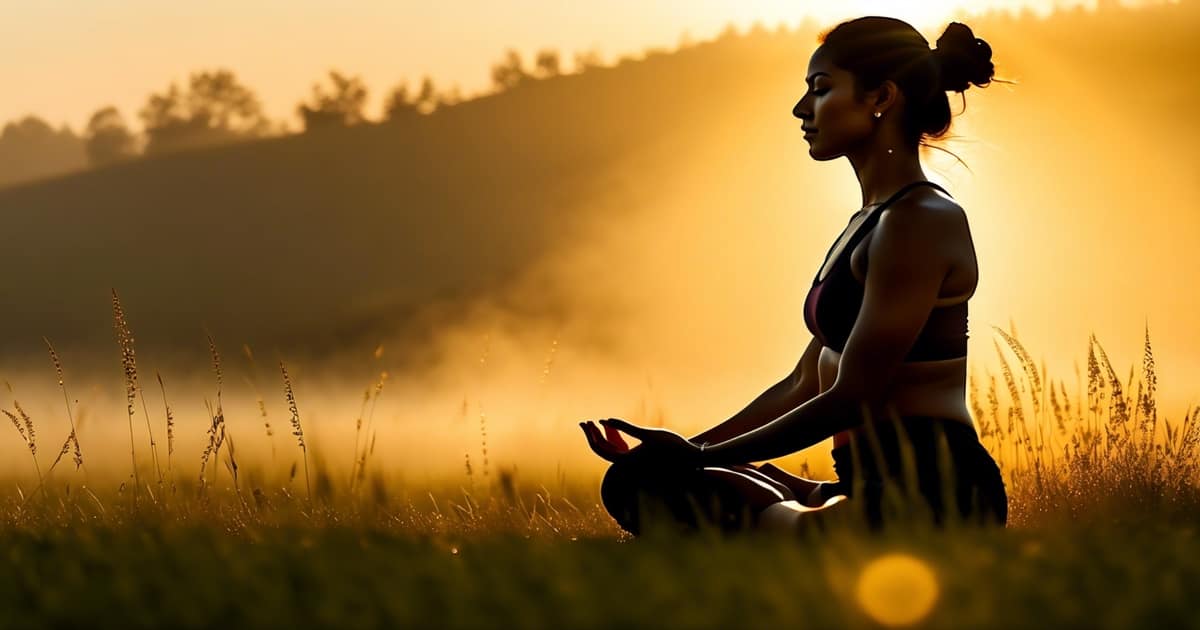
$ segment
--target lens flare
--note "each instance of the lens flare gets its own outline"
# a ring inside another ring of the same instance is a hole
[[[883,625],[895,627],[910,625],[920,621],[931,612],[939,596],[939,589],[935,572],[923,561],[910,555],[901,553],[891,553],[876,558],[863,568],[856,585],[856,598],[861,608],[875,621]]]

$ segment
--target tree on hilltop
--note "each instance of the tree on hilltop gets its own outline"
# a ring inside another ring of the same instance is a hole
[[[16,183],[59,174],[85,168],[87,163],[83,142],[66,124],[57,129],[38,117],[30,115],[19,120],[6,123],[0,131],[0,187]]]
[[[366,121],[364,110],[368,94],[367,88],[360,77],[343,75],[331,69],[329,76],[331,87],[328,92],[319,83],[313,85],[310,101],[297,105],[297,112],[303,122],[306,131],[316,128],[331,126],[349,126],[359,124]]]
[[[108,106],[95,111],[90,118],[84,134],[85,148],[89,163],[94,167],[134,158],[138,155],[138,139],[128,128],[123,117],[115,107]]]
[[[523,62],[519,52],[514,49],[509,49],[504,59],[493,66],[491,71],[493,84],[498,91],[504,91],[515,87],[531,77],[523,67]]]
[[[252,91],[237,81],[232,72],[224,69],[194,73],[190,76],[186,93],[173,82],[164,93],[151,95],[139,114],[144,124],[147,141],[146,151],[148,155],[229,143],[264,136],[272,127],[263,112],[260,101]]]
[[[415,116],[418,112],[414,101],[408,92],[407,81],[403,81],[393,88],[385,98],[383,106],[382,116],[385,121],[398,121]]]
[[[414,100],[414,103],[420,113],[427,114],[432,113],[437,107],[439,103],[438,95],[432,79],[426,75],[422,81],[421,86]]]
[[[561,74],[559,55],[557,51],[547,49],[538,52],[535,61],[535,67],[536,75],[541,78],[550,78]]]
[[[449,92],[445,94],[439,94],[431,77],[423,76],[420,87],[415,95],[409,93],[407,81],[402,82],[393,88],[385,100],[383,108],[383,115],[386,121],[396,121],[422,114],[427,115],[442,107],[454,105],[462,101],[457,85]]]

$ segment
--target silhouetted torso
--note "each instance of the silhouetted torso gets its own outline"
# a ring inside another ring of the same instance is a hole
[[[977,285],[978,273],[973,245],[964,220],[962,232],[944,237],[962,245],[955,250],[958,257],[947,276],[927,322],[894,378],[887,399],[900,415],[932,416],[958,420],[970,425],[971,419],[965,400],[966,382],[967,304]],[[857,213],[829,252],[806,297],[804,313],[806,325],[824,346],[818,361],[820,392],[829,389],[836,378],[841,354],[862,304],[866,274],[867,255],[873,230],[883,212],[897,199],[922,185],[942,188],[931,182],[913,182],[899,191],[879,207]],[[962,213],[956,204],[943,199],[946,211]],[[844,434],[835,439],[835,446],[846,442]]]

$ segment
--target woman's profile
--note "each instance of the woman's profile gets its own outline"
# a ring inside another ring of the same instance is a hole
[[[843,22],[822,36],[809,61],[805,93],[793,108],[815,161],[847,157],[861,186],[863,205],[828,251],[804,302],[804,321],[813,338],[794,370],[732,417],[689,439],[668,430],[635,426],[618,418],[580,424],[593,451],[612,463],[601,485],[601,498],[607,510],[622,527],[636,536],[655,518],[690,529],[706,521],[724,528],[800,528],[854,512],[876,527],[901,516],[924,515],[941,524],[951,519],[1002,526],[1007,520],[1007,495],[998,467],[979,440],[966,404],[968,302],[978,283],[978,265],[965,212],[941,186],[925,178],[918,149],[948,132],[952,117],[947,94],[991,83],[994,72],[989,45],[962,23],[950,23],[933,48],[915,28],[899,19],[871,16]],[[763,461],[800,451],[832,437],[837,481],[821,482],[801,478]],[[630,450],[620,433],[642,441]]]

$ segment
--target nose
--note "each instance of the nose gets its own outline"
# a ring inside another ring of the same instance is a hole
[[[810,112],[808,112],[806,107],[804,107],[804,99],[797,102],[792,111],[794,117],[803,120],[811,120],[812,117]]]

